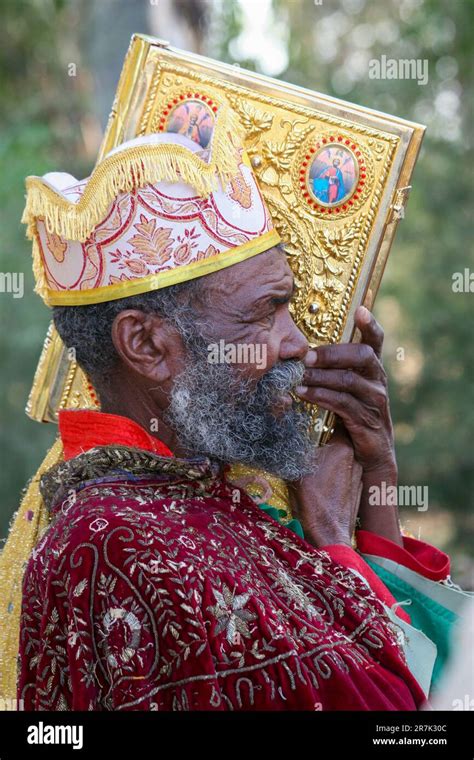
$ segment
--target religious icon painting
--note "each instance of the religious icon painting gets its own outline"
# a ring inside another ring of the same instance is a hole
[[[330,144],[319,148],[309,166],[307,178],[307,187],[311,195],[319,205],[331,208],[337,207],[351,198],[357,188],[359,177],[359,169],[358,162],[351,150],[340,144]]]
[[[215,115],[210,105],[202,100],[198,99],[187,99],[175,105],[171,110],[166,122],[165,131],[183,135],[191,139],[197,143],[203,148],[207,148],[213,131]]]

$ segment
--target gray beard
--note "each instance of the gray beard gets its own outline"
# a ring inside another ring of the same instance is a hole
[[[240,463],[256,466],[287,480],[297,480],[314,469],[314,445],[309,434],[309,414],[295,408],[286,409],[277,416],[272,408],[282,395],[301,383],[305,369],[303,362],[292,360],[280,361],[256,382],[242,376],[238,369],[229,364],[213,364],[208,361],[208,342],[199,336],[188,336],[185,341],[188,357],[186,368],[175,379],[168,408],[164,417],[175,432],[181,446],[191,455],[204,455],[225,463]]]

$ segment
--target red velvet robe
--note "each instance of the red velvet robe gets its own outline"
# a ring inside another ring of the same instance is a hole
[[[263,512],[245,492],[227,481],[226,471],[207,460],[180,460],[133,422],[100,413],[68,412],[61,425],[67,461],[46,482],[44,494],[54,519],[30,558],[24,577],[20,641],[18,694],[28,710],[414,710],[424,699],[422,691],[407,667],[393,625],[385,613],[381,598],[390,602],[388,591],[377,594],[349,567],[365,565],[369,584],[374,575],[356,553],[340,547],[317,549]]]

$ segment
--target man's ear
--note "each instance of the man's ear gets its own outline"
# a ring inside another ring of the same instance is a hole
[[[179,355],[183,352],[182,341],[177,331],[163,318],[155,314],[150,314],[137,310],[124,310],[115,317],[112,327],[112,338],[114,346],[122,361],[135,372],[159,384],[166,382],[174,375],[176,370],[174,366]]]

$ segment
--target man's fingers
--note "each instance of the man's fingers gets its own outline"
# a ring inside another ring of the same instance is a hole
[[[304,385],[298,387],[307,387],[309,392],[312,388],[325,388],[349,393],[369,405],[384,408],[387,403],[387,395],[384,382],[370,380],[354,371],[347,369],[329,369],[307,368],[303,380]],[[311,401],[310,394],[303,393],[302,397],[307,401]]]
[[[370,406],[361,402],[352,395],[344,392],[318,387],[310,388],[304,393],[299,394],[301,399],[312,403],[316,403],[322,407],[338,415],[342,420],[350,435],[355,427],[365,430],[366,433],[371,429],[376,429],[380,428],[384,414],[382,409],[379,408],[374,404]]]
[[[335,369],[353,369],[368,377],[375,379],[383,378],[385,373],[377,355],[372,347],[364,343],[352,343],[350,344],[338,344],[326,345],[318,347],[316,351],[312,350],[309,357],[305,359],[305,363],[308,368]]]
[[[373,315],[365,306],[359,306],[356,312],[355,323],[361,334],[361,342],[357,343],[321,345],[316,349],[310,349],[305,358],[305,363],[308,368],[345,369],[354,369],[367,376],[374,378],[385,375],[381,361],[384,333],[382,328]]]
[[[384,332],[382,327],[376,320],[372,313],[365,306],[359,306],[355,315],[355,323],[361,333],[362,339],[362,343],[371,347],[378,358],[381,359],[384,336]]]

